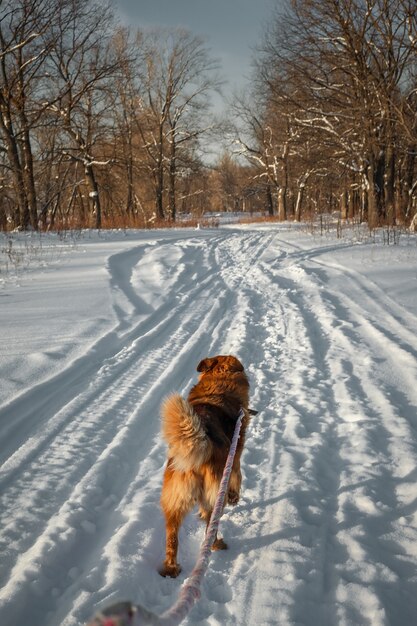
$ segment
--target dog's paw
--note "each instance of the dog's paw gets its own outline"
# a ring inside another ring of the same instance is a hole
[[[181,566],[178,564],[170,564],[164,563],[164,564],[159,570],[159,574],[164,577],[168,577],[175,578],[180,574],[181,570]]]
[[[228,545],[227,544],[224,540],[220,538],[216,538],[212,545],[212,548],[211,548],[213,551],[224,550],[228,549]]]
[[[239,493],[233,490],[229,490],[228,492],[227,499],[228,504],[232,505],[236,505],[239,501],[240,496]]]

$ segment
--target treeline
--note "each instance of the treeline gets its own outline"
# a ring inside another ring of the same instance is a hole
[[[236,97],[228,123],[213,115],[212,96],[221,89],[220,66],[202,39],[185,30],[141,30],[119,26],[109,5],[85,0],[0,0],[0,229],[143,226],[176,221],[180,215],[198,216],[208,211],[265,209],[280,219],[302,219],[320,212],[337,211],[343,217],[367,222],[371,225],[409,223],[417,211],[417,10],[415,0],[292,0],[274,14],[255,57],[253,80],[245,96]],[[208,150],[226,137],[230,148],[214,161],[207,158]]]
[[[220,209],[225,203],[219,196],[217,172],[204,166],[204,152],[222,130],[211,111],[210,97],[220,86],[217,63],[201,39],[184,30],[143,31],[118,27],[109,5],[81,0],[5,0],[0,6],[0,228],[67,228],[83,226],[150,224],[157,221],[175,220],[178,212],[203,211],[212,205]]]
[[[283,220],[290,215],[300,220],[306,213],[334,210],[340,212],[342,217],[366,221],[370,225],[410,223],[417,210],[417,3],[413,0],[293,0],[271,21],[257,55],[253,93],[236,104],[236,115],[240,120],[240,150],[258,169],[258,175],[267,181],[270,191],[270,212],[276,211]]]

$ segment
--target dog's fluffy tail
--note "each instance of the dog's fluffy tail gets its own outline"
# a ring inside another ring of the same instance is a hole
[[[186,471],[199,468],[204,463],[208,460],[212,452],[212,442],[208,437],[202,425],[199,415],[193,410],[192,405],[178,394],[173,394],[164,401],[161,408],[162,422],[162,433],[169,446],[169,454],[175,468],[181,471]]]

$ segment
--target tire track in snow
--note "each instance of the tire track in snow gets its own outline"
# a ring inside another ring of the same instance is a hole
[[[277,585],[271,582],[268,570],[270,564],[268,548],[285,539],[288,535],[286,530],[275,517],[275,505],[282,497],[277,495],[275,469],[280,465],[280,450],[277,444],[281,436],[282,425],[274,420],[275,413],[282,409],[282,399],[278,392],[285,367],[281,359],[281,343],[288,324],[279,299],[275,300],[276,290],[263,278],[262,259],[275,240],[273,234],[267,237],[252,233],[225,240],[218,248],[219,270],[228,288],[238,293],[237,307],[229,312],[231,321],[227,336],[223,340],[219,350],[225,352],[236,352],[247,366],[252,383],[251,396],[253,405],[262,412],[252,422],[243,459],[244,486],[241,502],[234,510],[226,511],[220,528],[230,546],[229,552],[212,559],[206,587],[216,583],[217,577],[222,576],[225,601],[230,602],[230,609],[221,602],[214,608],[209,624],[235,624],[268,623],[265,616],[251,611],[252,602],[256,597],[256,604],[264,595],[268,605],[271,596],[276,600],[279,589]],[[187,623],[193,624],[200,615],[196,610]],[[250,518],[250,534],[241,533]],[[273,623],[276,623],[276,613],[273,609]],[[274,468],[274,472],[264,470],[269,466]],[[243,580],[246,587],[241,588]],[[269,585],[264,585],[266,578]]]
[[[158,575],[156,570],[163,558],[163,543],[164,530],[162,518],[155,520],[155,508],[159,513],[159,506],[154,500],[159,498],[162,469],[161,466],[156,480],[158,489],[155,495],[155,484],[146,486],[140,478],[134,480],[129,491],[133,500],[127,494],[123,506],[128,509],[127,520],[117,537],[106,546],[106,551],[111,553],[116,552],[126,557],[124,546],[132,546],[132,535],[139,534],[141,541],[135,554],[129,554],[128,563],[126,568],[126,558],[113,563],[113,572],[108,582],[100,592],[99,599],[110,601],[118,596],[114,589],[115,581],[127,594],[158,612],[162,612],[175,601],[177,592],[176,581],[162,580]],[[219,304],[217,316],[209,326],[207,335],[202,334],[199,338],[198,345],[194,347],[195,359],[191,346],[185,346],[187,364],[191,366],[191,375],[187,381],[187,387],[195,377],[194,368],[197,361],[202,355],[222,349],[220,343],[228,332],[230,324],[238,308],[233,294],[226,292]],[[202,523],[192,520],[181,529],[180,557],[186,572],[192,569],[203,534]],[[214,607],[220,606],[224,609],[225,598],[229,597],[226,591],[218,589],[221,578],[213,578],[210,574],[207,580],[207,590],[206,601]],[[161,445],[152,451],[144,462],[150,464],[157,457],[161,460]],[[224,287],[222,284],[220,291],[213,295],[213,299],[218,299]],[[218,267],[213,263],[213,274],[218,276]],[[139,531],[144,528],[155,527],[145,534]],[[147,524],[142,521],[152,514],[152,519]],[[173,363],[173,369],[178,373],[178,363]],[[212,583],[219,593],[213,592]],[[141,581],[140,589],[137,586],[137,580]],[[160,590],[155,596],[155,588]],[[213,250],[220,245],[218,241]],[[192,535],[195,541],[190,541]]]
[[[21,455],[30,455],[31,447],[43,441],[45,424],[52,431],[61,427],[55,418],[60,410],[80,395],[103,364],[113,358],[138,337],[143,338],[144,345],[152,335],[159,332],[161,324],[165,324],[168,317],[174,318],[178,308],[171,309],[170,300],[143,320],[136,321],[137,311],[132,314],[131,331],[126,333],[124,305],[119,303],[130,297],[129,281],[125,280],[120,285],[117,277],[122,273],[126,255],[130,265],[131,256],[136,254],[136,262],[139,263],[147,246],[142,246],[114,256],[119,260],[109,267],[111,282],[117,290],[114,307],[116,312],[120,314],[118,326],[103,337],[82,357],[78,359],[62,372],[50,380],[43,383],[0,409],[0,435],[5,444],[0,451],[0,459],[3,463],[2,472],[14,463],[13,453],[19,450],[16,466],[21,462]],[[188,275],[177,287],[184,290],[183,308],[187,308],[187,298],[192,299],[194,292],[198,295],[204,288],[206,279],[211,272],[196,266],[200,271],[196,272],[195,287],[190,289],[187,285]],[[143,312],[142,301],[138,296],[135,303],[139,305],[139,313]],[[131,268],[125,271],[130,276]],[[14,416],[13,420],[8,419],[10,415]],[[206,261],[210,266],[210,258]],[[176,303],[176,297],[171,298]],[[0,488],[2,478],[0,473]]]
[[[201,272],[195,285],[189,289],[186,285],[188,277],[184,278],[185,287],[180,283],[177,287],[184,290],[184,296],[181,302],[175,296],[171,299],[177,304],[172,308],[171,300],[143,320],[136,322],[136,312],[133,316],[131,332],[126,332],[124,328],[124,312],[121,316],[120,321],[123,331],[119,337],[117,328],[100,339],[85,356],[78,360],[62,373],[29,392],[9,405],[1,409],[0,418],[5,424],[1,434],[5,441],[11,441],[19,452],[17,465],[21,462],[21,458],[25,453],[25,449],[35,445],[34,454],[38,452],[35,446],[50,443],[45,435],[44,424],[54,418],[52,425],[48,423],[52,435],[63,426],[56,417],[60,410],[67,407],[74,399],[78,401],[82,393],[93,381],[104,391],[109,383],[105,373],[113,368],[119,368],[121,376],[123,367],[129,368],[136,354],[131,348],[132,343],[137,344],[137,351],[145,350],[162,328],[167,327],[170,319],[175,321],[175,316],[187,308],[190,301],[205,289],[208,272]],[[13,450],[6,449],[1,451],[8,461],[3,464],[0,476],[0,484],[9,467],[14,465]],[[16,426],[7,419],[10,414],[16,415],[17,428],[23,423],[22,433],[16,435],[9,431]],[[25,447],[19,444],[29,437],[28,428],[32,428],[34,437],[27,441]],[[124,254],[131,258],[133,251],[129,251],[120,255],[119,264],[124,265]],[[137,252],[137,263],[141,259],[143,252],[142,245]],[[120,310],[119,304],[115,301],[115,309]],[[101,375],[97,381],[97,371]]]
[[[337,473],[332,472],[325,482],[323,466],[338,467],[338,461],[333,449],[334,437],[332,420],[321,412],[324,396],[329,403],[327,384],[328,374],[326,360],[327,347],[321,340],[317,342],[309,333],[314,320],[306,317],[304,302],[292,297],[289,284],[271,284],[263,267],[263,272],[255,273],[251,284],[253,291],[253,311],[263,322],[265,337],[262,343],[265,349],[264,359],[258,360],[258,365],[263,373],[270,371],[268,407],[267,414],[259,425],[255,418],[253,427],[260,440],[260,449],[266,449],[270,452],[265,457],[265,475],[270,478],[265,485],[256,485],[262,515],[257,527],[253,528],[253,537],[261,537],[262,554],[255,571],[250,572],[254,578],[252,597],[245,598],[246,616],[240,616],[248,624],[260,619],[258,613],[259,599],[265,598],[262,620],[262,624],[275,624],[277,619],[276,604],[282,602],[281,616],[282,622],[298,620],[297,609],[287,601],[295,580],[300,588],[312,578],[322,594],[324,588],[329,589],[332,574],[324,564],[332,561],[326,558],[332,534],[332,513],[335,508],[334,495],[338,487]],[[308,391],[310,398],[300,398],[299,404],[294,402],[292,387]],[[320,612],[313,617],[320,624],[325,616]],[[276,580],[271,580],[270,571],[281,572]],[[287,382],[290,371],[294,370],[292,385]],[[255,599],[255,607],[252,613],[247,609]],[[250,455],[252,439],[248,438],[249,451],[245,459]],[[292,554],[291,559],[284,556],[289,550]],[[310,562],[315,564],[315,570],[309,566]],[[277,335],[277,327],[284,331]],[[305,409],[304,404],[308,404],[309,414]],[[257,538],[254,546],[260,546]],[[241,544],[247,545],[246,538]],[[255,455],[255,465],[259,461]]]
[[[4,495],[4,511],[7,522],[3,534],[10,564],[17,558],[12,574],[12,588],[19,584],[13,576],[15,572],[18,581],[25,577],[25,563],[39,563],[45,558],[45,551],[60,535],[65,535],[63,519],[67,519],[70,529],[78,523],[87,533],[93,531],[95,526],[88,518],[88,504],[84,505],[79,502],[80,484],[85,490],[86,503],[109,499],[108,505],[114,506],[114,494],[103,495],[103,487],[91,489],[91,474],[97,479],[97,470],[102,464],[101,458],[112,459],[113,472],[101,467],[103,474],[112,473],[112,488],[116,487],[114,477],[119,474],[118,487],[129,479],[115,451],[121,444],[116,440],[131,430],[131,422],[139,424],[139,435],[144,437],[145,447],[137,461],[147,455],[149,443],[159,430],[159,404],[169,378],[165,370],[177,377],[178,361],[187,360],[191,347],[197,345],[202,336],[211,332],[211,326],[202,331],[202,326],[213,317],[218,325],[217,301],[212,297],[212,306],[207,306],[206,296],[213,296],[218,279],[205,271],[206,277],[189,287],[187,275],[182,285],[183,292],[175,308],[161,321],[167,311],[159,312],[153,317],[154,325],[142,336],[143,325],[124,336],[126,345],[120,350],[120,342],[115,342],[117,350],[98,371],[93,371],[86,391],[79,394],[57,414],[61,426],[35,445],[17,468],[13,461],[11,473],[5,475],[4,485],[9,487]],[[144,399],[154,390],[159,391],[154,409],[155,422],[140,418]],[[2,592],[4,598],[8,596],[10,585],[6,584]],[[65,505],[55,513],[56,508],[63,500]],[[71,493],[72,486],[78,483],[76,489]],[[71,550],[72,532],[68,543]],[[49,471],[45,473],[45,464],[49,465]],[[136,331],[139,336],[132,342]],[[28,517],[28,504],[32,511]],[[48,503],[44,498],[49,494]]]
[[[362,342],[367,333],[358,335],[357,341],[353,342],[348,320],[354,307],[329,306],[329,297],[320,281],[307,279],[299,266],[292,268],[293,287],[288,279],[288,271],[280,271],[277,280],[287,284],[292,301],[296,304],[310,333],[309,344],[317,349],[312,365],[322,364],[321,381],[306,377],[304,381],[297,381],[297,397],[303,389],[322,387],[328,390],[322,395],[323,417],[317,414],[321,443],[317,448],[315,471],[308,465],[308,478],[315,476],[322,491],[333,495],[324,508],[333,518],[326,543],[332,554],[326,555],[324,561],[334,565],[334,570],[322,575],[326,588],[329,584],[335,601],[334,612],[319,614],[322,589],[307,610],[302,601],[310,596],[319,577],[300,586],[294,619],[309,620],[313,614],[320,623],[334,623],[334,616],[339,612],[339,618],[361,623],[367,614],[389,614],[394,608],[382,603],[378,593],[366,592],[363,584],[355,588],[348,576],[366,583],[367,577],[392,579],[401,573],[401,565],[392,553],[388,552],[384,562],[373,567],[369,564],[378,561],[378,554],[387,553],[383,537],[397,532],[392,518],[401,516],[401,508],[397,508],[396,495],[387,481],[387,466],[398,463],[398,455],[404,455],[409,461],[410,476],[414,476],[416,455],[412,447],[404,448],[398,453],[390,442],[414,440],[406,430],[394,432],[390,419],[382,426],[375,406],[386,410],[387,401],[394,415],[398,410],[397,397],[394,403],[382,392],[369,374],[366,364],[372,352],[373,341]],[[343,518],[343,497],[350,488],[354,495],[348,499],[350,507],[356,499],[359,509],[359,517],[362,521],[372,519],[366,527],[372,537],[378,529],[378,537],[372,550],[368,550],[348,532],[335,532],[342,520],[348,526]],[[361,362],[357,353],[363,353],[362,394],[358,401],[358,387],[352,386],[352,373],[346,369],[347,364]],[[291,403],[300,415],[306,414],[306,399]],[[294,439],[294,449],[299,455],[304,446],[297,435]],[[398,345],[389,343],[383,347],[387,354],[398,351]],[[364,469],[360,477],[354,471],[362,466],[358,458],[371,469]],[[313,484],[302,490],[309,496],[316,491]],[[399,512],[393,516],[386,516],[388,506]],[[410,616],[416,613],[415,601],[411,599]],[[372,437],[377,445],[363,444],[367,437]],[[361,555],[359,565],[351,558],[354,553]],[[324,544],[315,537],[314,541],[321,550]],[[323,479],[326,474],[332,478],[327,486]],[[355,484],[355,479],[364,487],[365,494]],[[339,584],[341,570],[346,570],[343,581]],[[346,598],[346,589],[350,584],[353,590]],[[360,326],[369,326],[362,316]],[[379,459],[371,452],[375,449],[379,450]],[[313,422],[303,419],[303,426]],[[291,354],[294,359],[295,350],[292,344]],[[379,403],[375,395],[379,389]],[[386,448],[386,456],[380,453]],[[319,553],[315,561],[320,563]],[[348,477],[351,470],[355,476]],[[355,432],[354,442],[350,441]]]
[[[415,338],[410,335],[408,328],[397,323],[403,316],[400,307],[394,306],[394,313],[390,314],[378,288],[366,288],[365,295],[359,302],[372,298],[367,308],[373,311],[372,317],[364,317],[357,303],[356,285],[362,282],[348,272],[346,291],[338,297],[325,293],[325,300],[336,315],[328,330],[330,336],[336,336],[338,345],[344,353],[334,385],[338,395],[341,414],[344,420],[339,426],[339,443],[344,465],[343,481],[339,489],[338,522],[341,527],[340,540],[351,556],[344,567],[346,579],[356,582],[360,616],[376,610],[381,616],[381,624],[385,619],[394,620],[399,608],[389,600],[389,594],[369,593],[367,598],[361,586],[374,580],[376,585],[385,585],[387,589],[400,578],[404,594],[410,594],[407,604],[410,621],[417,611],[417,605],[414,594],[413,556],[397,556],[409,552],[407,544],[403,545],[395,538],[403,536],[408,514],[413,512],[415,497],[415,477],[417,473],[417,455],[415,435],[417,395],[414,382],[417,376],[416,361],[412,356],[415,351]],[[399,364],[403,375],[401,379],[395,376]],[[351,278],[355,284],[349,289]],[[378,599],[387,595],[387,601]],[[340,589],[342,598],[346,591]],[[342,608],[343,617],[348,617]]]
[[[218,255],[221,274],[229,287],[240,292],[238,315],[231,325],[225,351],[231,346],[237,347],[240,342],[248,344],[247,354],[241,353],[245,363],[255,363],[250,370],[257,383],[253,395],[254,406],[266,407],[261,415],[253,420],[244,460],[244,473],[252,484],[249,488],[246,483],[243,498],[256,494],[256,503],[240,506],[226,517],[223,527],[226,538],[232,537],[230,559],[236,559],[230,590],[251,576],[254,582],[243,593],[227,618],[227,623],[261,623],[257,608],[250,610],[253,600],[258,608],[260,596],[266,598],[262,623],[276,623],[276,607],[277,597],[285,598],[297,578],[303,577],[307,557],[303,545],[298,556],[302,574],[289,560],[284,564],[286,585],[282,588],[275,581],[271,584],[270,571],[283,565],[280,554],[267,549],[277,543],[290,545],[293,550],[300,543],[297,531],[291,526],[287,530],[288,509],[285,494],[279,493],[279,487],[291,484],[296,493],[299,481],[297,474],[303,460],[303,453],[298,453],[294,445],[290,452],[279,447],[287,426],[282,421],[271,424],[276,410],[283,413],[282,383],[292,366],[294,345],[300,343],[303,363],[305,359],[306,327],[304,319],[294,321],[297,311],[292,302],[281,298],[286,291],[271,284],[264,274],[261,261],[275,237],[271,236],[266,241],[258,236],[246,239],[243,247],[239,238],[226,240],[219,248]],[[241,533],[238,521],[243,521],[249,511],[251,522],[251,536],[236,540]],[[283,465],[288,474],[287,481],[277,485],[276,475],[279,471],[281,456],[286,457]],[[288,333],[291,339],[288,359],[284,359],[283,344]],[[224,623],[224,609],[215,613],[218,619],[209,623]],[[256,347],[251,344],[251,325],[256,339]],[[262,472],[260,481],[258,470],[267,466],[271,469]],[[249,556],[258,555],[256,562],[245,556],[249,549]],[[303,541],[309,547],[312,538],[306,536]],[[282,503],[284,507],[279,516],[276,512]],[[290,620],[291,606],[285,609]],[[268,601],[272,596],[275,600],[272,606]],[[249,254],[248,244],[254,248]],[[286,308],[294,315],[288,315]],[[237,517],[238,523],[232,523]]]
[[[135,572],[143,572],[143,576],[139,575],[140,580],[146,579],[139,590],[133,585],[129,576],[119,570],[117,576],[123,578],[123,588],[130,589],[138,601],[158,612],[162,612],[176,600],[177,581],[161,580],[156,573],[157,566],[162,562],[164,545],[163,541],[164,531],[162,518],[145,540],[145,548],[140,548],[135,563]],[[238,290],[229,291],[226,285],[220,284],[219,294],[225,292],[219,310],[220,315],[216,326],[207,338],[201,337],[201,344],[204,355],[229,350],[229,346],[224,344],[225,337],[233,336],[241,332],[240,322],[242,310],[242,305]],[[215,568],[209,571],[203,586],[204,600],[184,623],[194,624],[196,619],[200,620],[208,618],[214,611],[222,623],[229,619],[226,603],[232,597],[232,592],[224,582],[224,578]],[[185,576],[194,566],[200,544],[203,538],[204,531],[202,523],[191,514],[180,531],[180,558]],[[230,234],[212,248],[216,251],[216,259],[222,258],[220,268],[213,262],[213,272],[221,277],[223,270],[240,281],[242,275],[241,268],[236,266],[236,254],[229,257],[226,253],[231,239]],[[133,527],[142,527],[137,518],[141,515],[139,511],[148,511],[155,507],[155,492],[151,489],[144,495],[143,485],[137,490],[135,482],[135,490],[140,501],[140,507],[132,506]],[[251,265],[258,260],[264,246],[257,235],[249,234],[244,237],[231,238],[236,243],[231,243],[232,249],[237,242],[255,248],[251,253]],[[160,593],[155,596],[155,585],[160,589]],[[129,526],[126,530],[127,537],[130,532]],[[149,553],[155,556],[149,561]],[[131,543],[126,538],[126,546]],[[147,569],[142,569],[145,562]],[[156,574],[156,582],[152,574]],[[194,359],[193,366],[198,361]]]
[[[246,294],[241,297],[240,288],[246,281],[246,276],[259,262],[265,247],[265,237],[255,233],[236,234],[231,233],[216,243],[216,263],[213,263],[213,272],[227,282],[220,284],[220,293],[225,292],[224,303],[218,325],[207,339],[202,342],[204,354],[233,351],[244,358],[245,363],[253,362],[239,348],[244,342],[247,309]],[[150,563],[146,551],[141,551],[142,566],[135,560],[135,569],[141,573],[144,561],[148,566],[144,571],[144,578],[150,578],[149,587],[146,580],[139,590],[131,584],[131,580],[119,570],[118,575],[123,577],[123,588],[131,589],[138,602],[150,607],[157,612],[162,612],[175,601],[177,593],[177,581],[155,579],[149,574],[149,564],[152,573],[163,558],[163,540],[164,528],[161,522],[147,538],[147,547],[157,558]],[[213,557],[210,569],[203,584],[203,599],[193,610],[184,624],[206,623],[235,623],[227,605],[233,596],[233,588],[226,584],[221,565],[223,561],[220,554]],[[180,532],[180,560],[183,566],[184,575],[193,568],[204,532],[202,524],[191,515],[185,522]],[[141,509],[146,511],[149,504],[145,497],[141,502]],[[225,555],[232,558],[232,550]],[[155,596],[155,586],[160,590]],[[227,528],[224,533],[228,540]],[[272,241],[273,237],[267,237],[268,241]],[[271,444],[271,454],[275,447]]]
[[[416,542],[414,487],[417,463],[414,445],[416,390],[413,381],[417,348],[412,320],[394,303],[387,304],[382,291],[361,280],[357,273],[326,264],[322,248],[303,251],[268,232],[231,230],[211,236],[202,246],[197,240],[188,264],[177,272],[162,304],[152,314],[132,287],[134,273],[145,249],[112,259],[109,266],[119,324],[102,345],[103,357],[62,405],[52,402],[49,416],[62,411],[62,420],[49,440],[34,442],[33,455],[22,456],[4,484],[23,502],[30,497],[31,472],[49,443],[53,455],[42,457],[56,483],[57,496],[49,511],[41,509],[42,485],[38,485],[39,510],[27,520],[27,551],[15,567],[6,590],[14,600],[1,614],[8,626],[27,622],[29,610],[32,626],[75,626],[87,620],[93,604],[129,597],[160,613],[176,600],[178,581],[161,579],[155,570],[162,559],[164,530],[158,502],[165,454],[156,417],[162,396],[172,389],[186,391],[195,377],[194,367],[199,358],[213,352],[235,352],[249,368],[252,405],[261,412],[252,420],[243,457],[243,492],[239,505],[226,511],[220,527],[231,549],[213,556],[200,601],[184,625],[320,624],[324,626],[371,623],[376,626],[395,622],[399,603],[410,624],[417,613],[412,545]],[[180,556],[185,576],[191,571],[204,530],[192,515],[181,529]],[[67,453],[67,467],[77,463],[68,451],[68,437],[78,442],[79,467],[66,477],[58,463],[60,453]],[[400,360],[405,380],[390,384],[383,368]],[[346,291],[335,293],[329,281],[336,271],[346,276]],[[11,557],[24,528],[16,527],[7,548]],[[51,492],[52,484],[44,484],[44,495]],[[189,243],[177,241],[180,250]]]
[[[282,604],[278,623],[363,623],[367,616],[381,615],[381,624],[385,623],[385,615],[395,615],[395,605],[383,600],[379,589],[367,584],[369,579],[390,586],[390,582],[407,573],[407,559],[395,556],[404,546],[387,550],[387,537],[403,534],[405,516],[413,511],[413,500],[407,487],[414,478],[416,456],[413,444],[403,446],[396,452],[397,441],[414,442],[406,418],[415,415],[416,398],[413,391],[415,337],[401,323],[403,316],[399,308],[387,317],[382,294],[374,298],[374,291],[352,272],[346,272],[346,276],[355,279],[358,289],[354,299],[346,300],[345,292],[336,302],[324,284],[312,259],[322,251],[289,255],[278,249],[277,260],[267,265],[262,259],[251,269],[247,264],[241,278],[233,274],[229,284],[240,289],[242,309],[239,337],[250,344],[250,325],[256,323],[256,345],[247,350],[248,362],[254,359],[253,375],[261,391],[254,398],[266,396],[262,386],[267,386],[266,410],[253,421],[244,458],[245,494],[253,480],[256,504],[241,505],[226,517],[225,535],[230,521],[232,537],[241,536],[246,513],[250,513],[250,530],[238,541],[233,541],[235,561],[230,588],[237,588],[237,600],[228,619],[231,624],[277,624],[277,604]],[[404,385],[408,395],[399,402],[397,387],[381,389],[381,381],[369,374],[379,369],[381,354],[374,349],[379,343],[386,358],[402,360],[410,374]],[[402,507],[398,497],[400,487],[388,480],[389,468],[398,464],[403,457],[399,480],[405,479]],[[357,304],[365,300],[370,311],[381,305],[381,314],[372,325]],[[410,619],[417,613],[411,579],[404,585],[408,598]],[[269,464],[270,481],[265,482],[264,471],[258,483],[256,468]],[[386,412],[387,402],[393,415],[382,425],[377,407]],[[349,369],[349,364],[363,362],[362,372],[353,374]],[[364,544],[361,535],[376,537],[372,546]],[[259,614],[260,598],[266,599],[263,614]],[[277,571],[277,580],[271,580],[270,571]],[[360,521],[358,531],[351,519]],[[251,583],[241,589],[242,579]],[[264,329],[263,340],[259,328],[259,323]],[[260,553],[254,558],[251,547]],[[225,278],[232,271],[228,264]],[[402,336],[399,346],[394,339]]]

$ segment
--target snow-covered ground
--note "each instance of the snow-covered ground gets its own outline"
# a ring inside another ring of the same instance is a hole
[[[0,383],[0,623],[4,626],[82,626],[98,608],[126,598],[159,613],[171,606],[195,562],[205,529],[193,513],[181,529],[179,558],[184,570],[177,580],[163,579],[156,573],[164,555],[164,528],[159,499],[166,449],[159,435],[159,405],[168,391],[186,392],[196,380],[195,367],[201,358],[218,353],[234,353],[245,363],[251,382],[251,405],[260,412],[252,419],[243,460],[243,494],[237,507],[227,509],[219,526],[230,550],[213,553],[200,600],[184,623],[207,625],[344,625],[401,626],[417,624],[417,239],[404,237],[396,247],[312,235],[285,224],[211,229],[120,233],[84,234],[74,246],[44,237],[44,254],[52,246],[47,264],[40,255],[18,271],[0,274]]]

